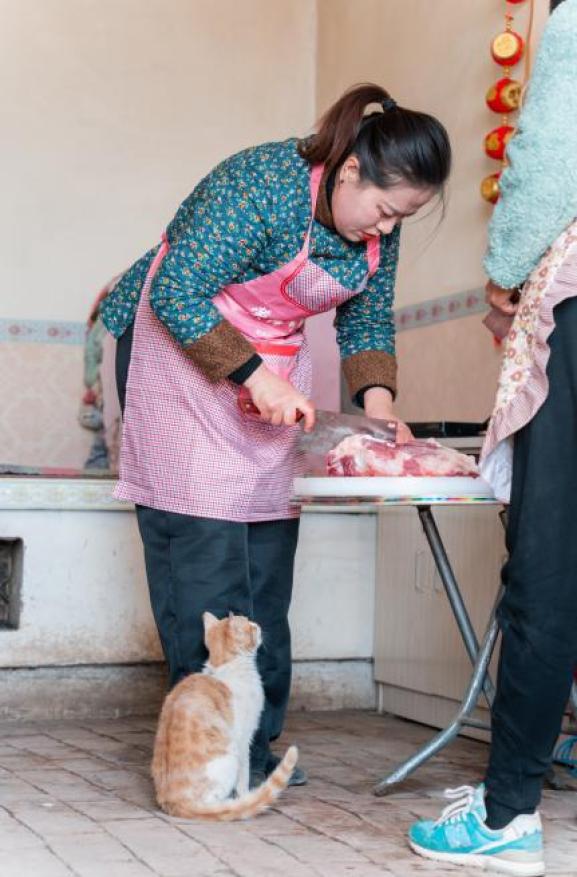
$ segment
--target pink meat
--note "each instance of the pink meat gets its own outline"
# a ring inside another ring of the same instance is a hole
[[[432,439],[418,440],[405,444],[398,445],[366,435],[357,434],[344,439],[327,455],[327,473],[332,476],[392,476],[442,477],[461,476],[478,477],[478,470],[474,458],[442,445]]]

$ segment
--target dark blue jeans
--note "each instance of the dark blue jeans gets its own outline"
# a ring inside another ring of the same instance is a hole
[[[515,438],[513,480],[507,538],[509,559],[503,570],[505,592],[499,611],[502,640],[496,698],[493,708],[491,753],[486,777],[488,814],[498,814],[492,823],[509,821],[499,816],[533,812],[539,804],[544,777],[549,766],[571,687],[573,670],[577,663],[577,297],[562,302],[555,310],[556,327],[550,338],[551,353],[547,371],[550,388],[546,401],[530,423]]]
[[[200,671],[206,660],[202,615],[206,610],[221,618],[232,612],[247,616],[258,623],[262,629],[263,641],[257,657],[257,664],[264,686],[265,706],[253,747],[252,767],[263,767],[269,750],[269,742],[277,738],[282,730],[289,697],[291,680],[291,640],[288,617],[292,591],[294,559],[297,544],[299,519],[252,523],[242,523],[194,517],[137,506],[138,523],[143,543],[152,608],[168,665],[171,687],[189,673]]]

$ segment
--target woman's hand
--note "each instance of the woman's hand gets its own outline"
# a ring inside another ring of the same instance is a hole
[[[390,391],[383,387],[372,387],[365,391],[364,398],[364,407],[365,413],[368,417],[395,422],[397,426],[397,444],[404,444],[413,441],[414,437],[409,427],[394,414],[393,407],[393,397]]]
[[[485,287],[486,295],[486,302],[494,308],[507,316],[513,316],[516,312],[518,308],[520,296],[518,288],[505,289],[497,285],[489,280]]]
[[[277,426],[293,426],[303,415],[305,432],[311,432],[314,427],[315,419],[315,405],[302,394],[288,381],[280,377],[262,363],[244,383],[251,395],[253,402],[258,409],[263,420]]]

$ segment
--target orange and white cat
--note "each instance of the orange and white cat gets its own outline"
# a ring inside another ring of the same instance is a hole
[[[159,806],[171,816],[217,820],[237,820],[249,818],[268,808],[287,785],[298,756],[296,747],[290,747],[279,765],[261,786],[249,792],[249,753],[251,741],[257,728],[264,701],[263,687],[256,665],[256,656],[261,640],[260,627],[243,616],[233,616],[220,620],[207,611],[203,616],[205,639],[209,657],[202,673],[192,674],[179,682],[164,701],[156,734],[152,765],[152,774]]]

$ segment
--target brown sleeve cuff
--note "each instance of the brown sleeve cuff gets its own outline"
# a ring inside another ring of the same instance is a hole
[[[397,370],[397,363],[395,357],[383,351],[372,350],[370,351],[362,351],[347,357],[342,362],[343,372],[348,385],[350,395],[353,400],[360,391],[370,386],[383,386],[390,390],[396,398],[397,386],[396,380]]]
[[[227,377],[242,366],[255,355],[255,349],[243,335],[226,320],[222,320],[219,324],[192,344],[184,348],[185,352],[210,381],[214,383]]]

